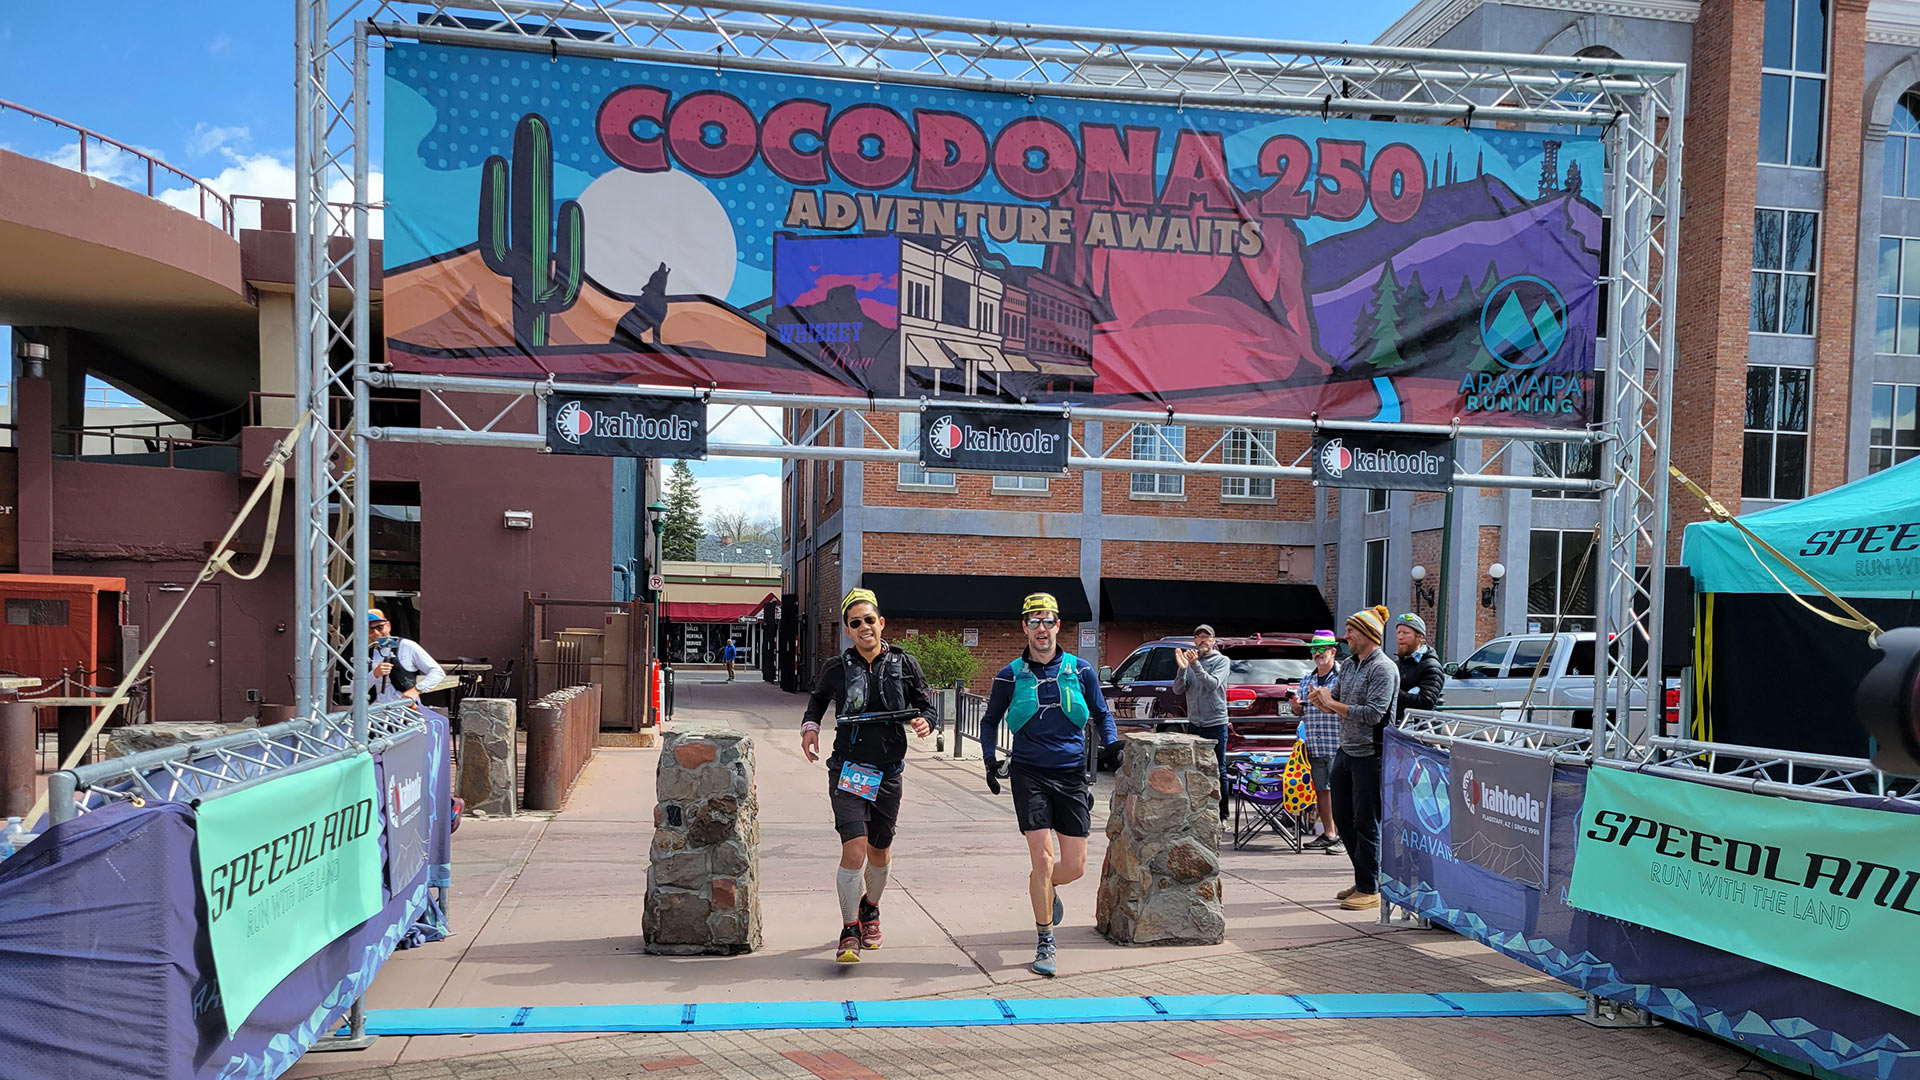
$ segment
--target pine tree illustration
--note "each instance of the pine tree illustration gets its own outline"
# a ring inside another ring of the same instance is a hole
[[[1405,362],[1398,350],[1400,331],[1400,288],[1390,260],[1383,267],[1380,278],[1374,287],[1372,301],[1362,312],[1355,326],[1356,355],[1375,369],[1387,369],[1400,366]]]
[[[1441,310],[1435,298],[1429,298],[1416,269],[1401,291],[1397,307],[1398,315],[1396,329],[1399,335],[1399,351],[1403,359],[1417,364],[1426,360],[1434,345],[1435,330],[1430,309]]]

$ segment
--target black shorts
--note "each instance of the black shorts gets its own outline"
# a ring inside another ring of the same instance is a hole
[[[1041,768],[1025,766],[1016,762],[1010,766],[1012,797],[1020,830],[1023,834],[1049,828],[1063,836],[1084,838],[1090,836],[1092,796],[1083,767]]]
[[[895,834],[902,793],[903,770],[899,763],[889,766],[875,766],[885,774],[874,800],[870,801],[838,787],[842,762],[838,759],[828,759],[827,766],[829,792],[836,830],[842,843],[864,836],[871,848],[890,848]]]

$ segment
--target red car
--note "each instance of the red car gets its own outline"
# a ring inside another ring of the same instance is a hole
[[[1248,637],[1216,637],[1216,649],[1227,655],[1231,664],[1226,696],[1231,733],[1228,745],[1229,751],[1262,750],[1290,753],[1298,722],[1288,702],[1300,677],[1314,669],[1306,634],[1258,634]],[[1104,695],[1120,731],[1158,729],[1185,716],[1185,697],[1171,688],[1178,669],[1174,651],[1194,648],[1192,637],[1167,637],[1141,645],[1117,669],[1101,671]]]

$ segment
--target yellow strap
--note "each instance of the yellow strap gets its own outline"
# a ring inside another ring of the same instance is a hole
[[[1734,527],[1760,566],[1785,593],[1813,613],[1834,625],[1866,631],[1870,646],[1877,648],[1882,628],[1828,588],[1811,574],[1765,541],[1735,517],[1716,499],[1703,490],[1676,467],[1670,466],[1670,473],[1701,500],[1711,517]],[[1812,586],[1844,612],[1845,616],[1835,615],[1817,608],[1784,583],[1755,549],[1755,544]]]

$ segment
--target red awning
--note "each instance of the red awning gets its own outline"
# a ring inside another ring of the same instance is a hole
[[[766,602],[754,603],[719,603],[675,602],[669,601],[664,604],[666,618],[674,622],[693,623],[717,623],[732,622],[759,613]]]

